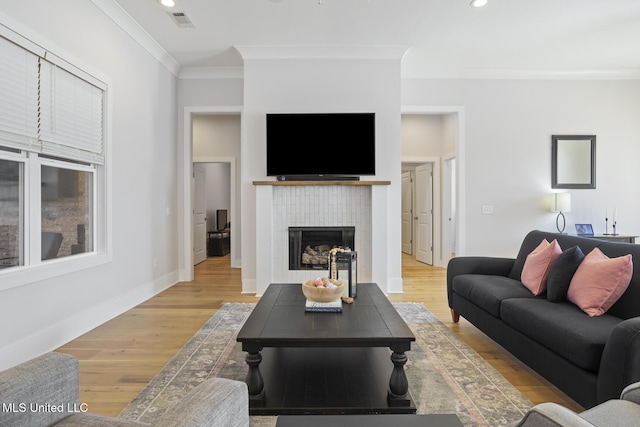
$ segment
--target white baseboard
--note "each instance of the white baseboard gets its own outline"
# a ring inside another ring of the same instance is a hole
[[[256,293],[257,289],[257,283],[256,279],[242,279],[242,293]]]
[[[387,293],[403,293],[403,282],[402,278],[389,278],[387,282]]]
[[[86,309],[58,323],[44,328],[37,332],[1,348],[0,370],[6,369],[45,353],[56,349],[136,306],[177,283],[178,279],[178,272],[174,271],[141,286],[136,287],[131,291]]]

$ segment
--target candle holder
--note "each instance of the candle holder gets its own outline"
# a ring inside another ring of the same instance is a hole
[[[330,256],[329,265],[329,277],[342,281],[345,286],[344,296],[347,297],[355,298],[357,294],[357,252],[346,249],[342,252],[332,252]],[[341,275],[344,279],[340,279]]]

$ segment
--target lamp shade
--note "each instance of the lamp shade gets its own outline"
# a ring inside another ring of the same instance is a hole
[[[554,193],[551,209],[552,212],[570,212],[571,208],[571,198],[570,193]]]

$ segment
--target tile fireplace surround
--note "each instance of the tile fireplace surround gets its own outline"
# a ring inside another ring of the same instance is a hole
[[[373,253],[372,248],[379,244],[386,246],[386,220],[384,226],[378,226],[379,215],[374,215],[374,209],[386,209],[387,181],[357,181],[352,183],[327,181],[321,182],[294,182],[262,181],[256,183],[256,203],[266,215],[261,215],[256,226],[257,292],[260,296],[270,283],[301,282],[317,276],[329,274],[323,270],[311,271],[305,270],[299,271],[289,270],[289,227],[316,226],[355,226],[355,241],[354,248],[358,253],[358,280],[363,283],[374,281],[376,270],[373,266],[384,261],[386,254],[378,255]],[[372,230],[376,230],[375,237]]]

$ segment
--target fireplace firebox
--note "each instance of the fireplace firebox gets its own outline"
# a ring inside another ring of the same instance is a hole
[[[354,250],[355,236],[355,227],[351,226],[332,226],[328,227],[289,227],[289,270],[309,270],[313,269],[324,270],[328,270],[328,264],[329,250],[335,247],[339,247],[348,248]]]

